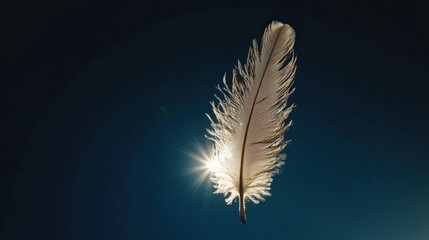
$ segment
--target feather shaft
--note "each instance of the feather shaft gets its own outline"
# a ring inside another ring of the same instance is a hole
[[[272,56],[273,51],[277,43],[280,34],[278,31],[276,38],[276,39],[270,52],[267,63],[265,65],[263,73],[259,82],[258,88],[256,92],[255,98],[253,100],[252,107],[247,121],[245,133],[243,142],[242,147],[241,155],[240,168],[239,198],[240,200],[240,207],[239,207],[241,223],[244,224],[246,223],[245,208],[244,204],[243,183],[243,176],[244,162],[247,136],[249,132],[249,128],[255,105],[256,105],[256,101],[258,97],[261,86],[264,79],[267,68]],[[265,98],[261,100],[262,102]]]

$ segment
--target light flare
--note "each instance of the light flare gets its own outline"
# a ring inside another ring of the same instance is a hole
[[[220,170],[221,166],[219,162],[217,160],[213,159],[207,159],[206,164],[205,162],[205,166],[210,173],[214,173]]]

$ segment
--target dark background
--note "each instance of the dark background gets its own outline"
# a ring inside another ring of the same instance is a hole
[[[0,239],[338,239],[429,239],[429,206],[428,75],[428,28],[425,22],[428,8],[416,1],[311,1],[179,3],[132,1],[127,2],[95,1],[10,1],[2,3],[1,96],[1,152]],[[221,196],[211,194],[213,189],[207,181],[197,184],[200,173],[188,173],[197,164],[186,154],[195,152],[197,143],[209,146],[203,135],[209,123],[204,114],[210,111],[209,102],[224,73],[229,75],[238,58],[244,61],[252,39],[260,40],[264,29],[274,19],[293,25],[297,33],[296,46],[298,69],[295,85],[297,89],[291,99],[297,106],[291,116],[294,124],[286,137],[293,140],[286,150],[288,157],[282,174],[275,177],[272,188],[273,197],[258,205],[248,204],[248,225],[240,225],[237,204],[228,207]]]

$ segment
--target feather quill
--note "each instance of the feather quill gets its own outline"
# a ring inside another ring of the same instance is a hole
[[[284,164],[285,156],[282,152],[289,141],[284,141],[284,135],[293,122],[284,123],[295,105],[287,105],[288,98],[294,90],[292,86],[296,70],[296,57],[293,52],[295,32],[289,25],[274,21],[265,29],[260,48],[254,39],[248,54],[247,63],[243,66],[239,61],[233,72],[231,87],[228,86],[225,74],[223,78],[223,87],[217,86],[224,98],[215,96],[219,103],[210,102],[216,120],[207,115],[211,123],[211,129],[207,129],[208,133],[207,138],[213,140],[211,159],[207,164],[211,174],[211,179],[215,188],[215,193],[224,194],[227,204],[231,204],[235,199],[239,198],[239,211],[241,222],[246,224],[245,203],[248,199],[256,204],[264,200],[264,197],[271,196],[270,187],[273,175],[279,173],[280,167]]]

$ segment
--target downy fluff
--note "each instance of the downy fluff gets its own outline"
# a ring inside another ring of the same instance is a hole
[[[231,87],[227,84],[226,76],[223,77],[223,87],[217,86],[224,97],[215,96],[219,103],[211,102],[215,119],[209,116],[212,128],[207,130],[209,139],[213,140],[212,157],[207,163],[215,189],[215,193],[224,194],[227,204],[231,204],[238,197],[241,222],[246,224],[245,207],[245,202],[249,200],[257,204],[270,194],[270,188],[273,176],[279,172],[280,168],[284,163],[285,157],[282,153],[288,142],[284,140],[284,135],[293,122],[284,123],[295,105],[287,105],[288,98],[294,90],[292,86],[296,68],[296,58],[293,51],[295,32],[289,25],[278,22],[273,22],[265,29],[260,48],[254,40],[248,54],[247,63],[243,65],[239,62],[233,71]]]

